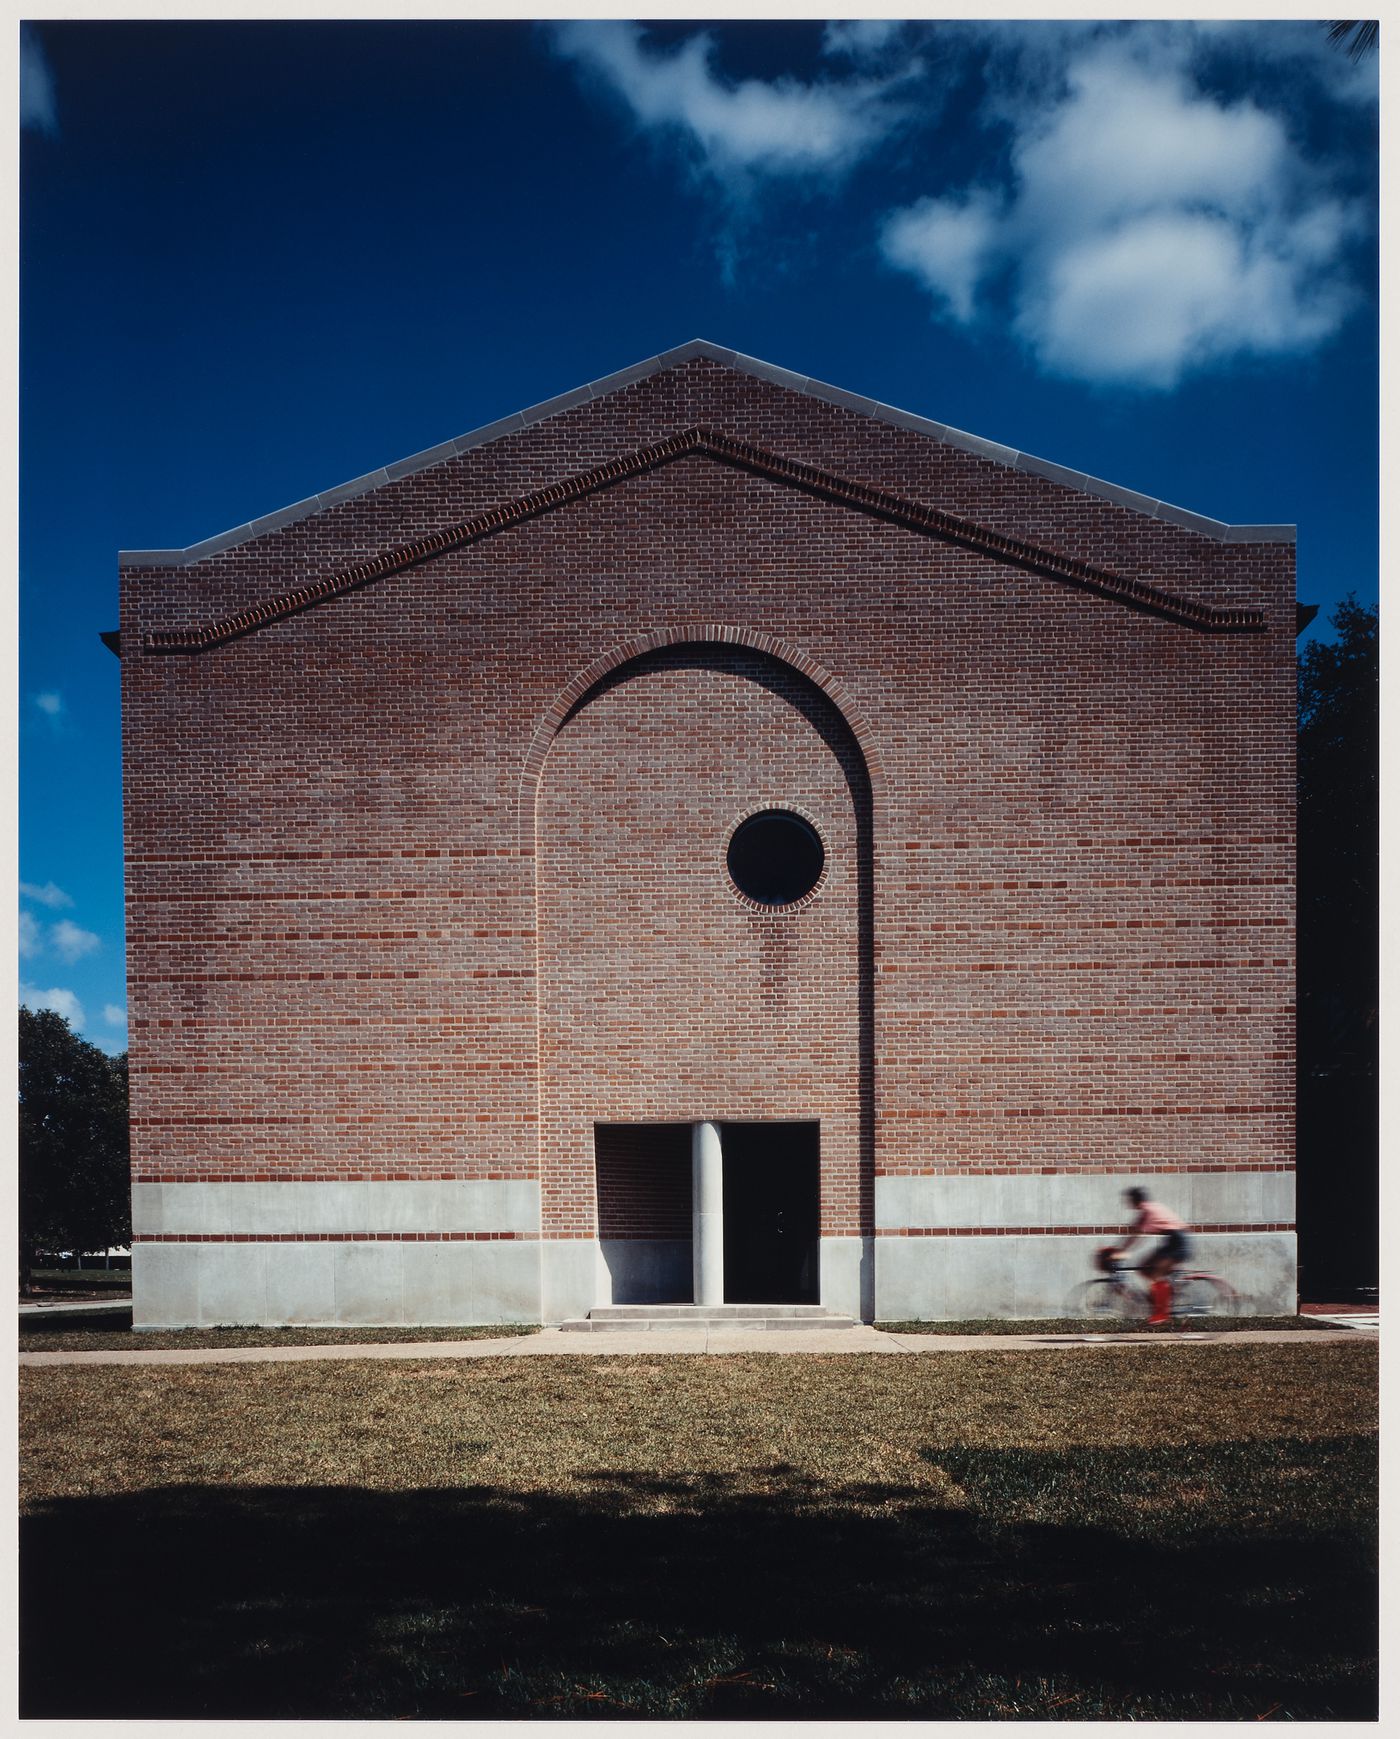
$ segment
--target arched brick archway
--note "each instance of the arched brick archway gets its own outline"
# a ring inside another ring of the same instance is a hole
[[[737,1154],[748,1131],[804,1122],[820,1134],[820,1255],[822,1302],[853,1313],[868,1307],[873,1211],[873,810],[868,729],[833,676],[770,637],[715,628],[674,630],[636,638],[592,663],[564,688],[535,738],[522,801],[535,871],[542,1261],[548,1320],[610,1302],[640,1246],[611,1242],[595,1189],[595,1136],[601,1130],[719,1123],[731,1130]],[[726,876],[725,845],[744,816],[774,806],[796,810],[822,832],[832,867],[811,897],[774,911],[744,898]]]
[[[825,694],[845,722],[862,755],[873,801],[878,804],[881,785],[880,761],[872,728],[846,686],[829,670],[793,643],[757,629],[731,624],[681,624],[635,636],[618,643],[577,672],[560,690],[538,723],[522,767],[518,815],[520,846],[526,853],[534,853],[535,799],[550,745],[570,713],[598,682],[623,666],[657,649],[684,645],[729,645],[759,652],[792,669]]]

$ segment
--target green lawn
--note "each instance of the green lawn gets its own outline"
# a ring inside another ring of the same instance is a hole
[[[1275,1344],[984,1352],[944,1357],[676,1356],[25,1370],[22,1374],[22,1714],[31,1717],[823,1718],[1362,1719],[1375,1717],[1375,1345]],[[123,1568],[121,1600],[96,1607],[72,1600],[73,1568],[95,1545]]]

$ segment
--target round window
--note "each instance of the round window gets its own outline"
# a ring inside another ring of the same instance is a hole
[[[817,831],[802,817],[790,811],[775,809],[752,815],[739,824],[730,841],[727,857],[728,873],[740,891],[755,902],[776,907],[790,905],[802,899],[816,887],[824,866],[824,849]]]

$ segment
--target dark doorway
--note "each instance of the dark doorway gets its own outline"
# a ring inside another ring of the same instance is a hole
[[[611,1301],[615,1304],[659,1304],[693,1300],[692,1139],[690,1124],[598,1124],[594,1128],[598,1229],[601,1256],[611,1278]]]
[[[722,1124],[724,1228],[724,1298],[729,1303],[819,1303],[819,1123],[812,1122]]]

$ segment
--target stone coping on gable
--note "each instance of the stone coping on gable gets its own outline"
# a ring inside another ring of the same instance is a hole
[[[963,451],[1039,477],[1222,542],[1291,543],[1297,540],[1294,525],[1233,525],[1211,519],[1136,492],[705,341],[696,339],[420,452],[182,549],[125,550],[118,552],[119,568],[186,566],[254,540],[283,527],[641,381],[658,372],[698,359],[715,361],[771,383],[935,439]]]

